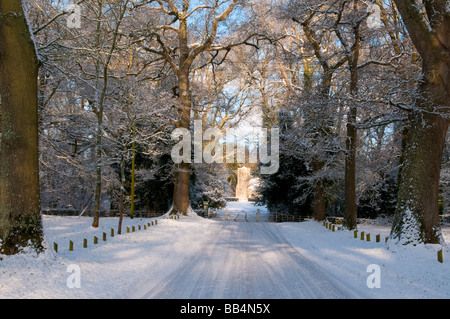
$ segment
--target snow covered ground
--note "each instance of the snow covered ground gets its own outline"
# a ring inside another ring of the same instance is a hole
[[[158,219],[158,226],[151,226],[144,230],[143,226],[156,219],[124,219],[122,235],[109,236],[111,227],[117,228],[118,218],[101,218],[99,230],[91,227],[92,218],[86,217],[71,217],[43,216],[46,239],[49,248],[46,253],[36,256],[25,254],[13,256],[1,256],[0,267],[0,298],[165,298],[163,291],[172,289],[178,284],[186,288],[186,296],[180,291],[176,298],[244,298],[305,298],[299,287],[294,285],[295,280],[304,281],[300,274],[286,274],[292,263],[307,265],[311,282],[306,284],[320,286],[327,277],[345,291],[343,297],[368,298],[441,298],[446,299],[450,297],[450,260],[447,247],[444,247],[444,263],[438,263],[436,256],[439,245],[425,245],[414,247],[388,247],[383,238],[389,234],[389,225],[382,223],[369,223],[358,225],[359,230],[371,234],[371,242],[353,238],[353,232],[328,230],[320,223],[312,221],[300,223],[265,223],[266,210],[249,203],[228,202],[228,221],[224,209],[215,219],[206,219],[199,217],[182,217],[178,220]],[[372,281],[377,272],[368,265],[378,265],[380,288],[368,288],[367,281]],[[243,286],[248,281],[248,286],[240,290],[231,289],[227,282],[238,282],[239,277]],[[205,279],[188,272],[200,266]],[[443,233],[446,242],[450,242],[450,230],[445,227]],[[256,222],[256,211],[258,207],[261,211],[261,223]],[[251,263],[264,264],[264,271],[257,270]],[[125,233],[126,226],[135,226],[136,232]],[[230,248],[223,255],[216,252],[226,245]],[[382,242],[375,243],[375,234],[381,234]],[[241,259],[232,254],[237,248],[241,251]],[[58,254],[52,250],[53,242],[58,243]],[[88,248],[82,248],[83,238],[88,239]],[[69,251],[69,240],[74,241],[74,251]],[[253,250],[242,247],[250,244],[257,248]],[[102,240],[102,232],[107,233],[107,241]],[[93,244],[93,236],[98,236],[98,244]],[[314,267],[318,269],[318,274],[313,273]],[[190,275],[190,280],[182,283]],[[315,297],[314,293],[305,297]],[[77,275],[80,280],[77,287]]]

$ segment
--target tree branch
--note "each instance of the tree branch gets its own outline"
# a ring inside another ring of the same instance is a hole
[[[33,35],[35,35],[47,27],[55,21],[60,17],[69,13],[73,13],[69,11],[63,11],[58,14],[57,14],[43,25],[39,27],[32,31]],[[78,5],[82,4],[85,0],[80,0],[80,1],[75,4]]]
[[[439,52],[439,45],[437,39],[433,33],[432,29],[428,25],[419,9],[417,4],[415,1],[407,0],[394,0],[399,12],[411,38],[416,48],[423,59],[424,60],[431,59],[430,52]]]

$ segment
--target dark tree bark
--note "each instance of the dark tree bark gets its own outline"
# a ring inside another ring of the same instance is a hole
[[[357,228],[357,215],[356,192],[356,158],[357,136],[357,130],[356,126],[357,120],[357,108],[352,101],[347,116],[347,134],[346,147],[347,153],[345,161],[345,187],[344,220],[343,222],[345,227],[351,230]],[[348,58],[348,62],[350,70],[350,96],[356,96],[358,92],[358,66],[360,46],[360,40],[359,23],[356,23],[353,29],[355,42],[354,41],[352,53],[349,54]]]
[[[419,10],[420,6],[415,1],[403,0],[395,0],[396,5],[411,38],[422,59],[422,77],[417,89],[417,96],[409,119],[408,134],[406,141],[405,159],[402,167],[395,218],[391,233],[391,239],[402,244],[431,243],[439,243],[443,241],[440,230],[438,202],[440,170],[445,139],[449,123],[448,117],[450,101],[450,15],[446,10],[446,0],[423,1],[425,14]]]
[[[2,129],[0,156],[0,234],[1,244],[0,253],[7,254],[14,254],[19,252],[21,248],[30,246],[37,252],[41,252],[43,248],[43,234],[40,210],[38,145],[38,61],[34,45],[24,13],[21,1],[14,1],[0,0],[0,91],[2,102]]]
[[[120,195],[119,212],[118,233],[119,234],[121,234],[123,218],[124,206],[124,198],[125,178],[125,156],[127,148],[125,144],[124,149],[124,151],[121,158],[120,168],[121,174],[120,173],[121,178],[120,189]]]
[[[348,229],[357,229],[357,215],[356,192],[356,157],[357,135],[357,106],[351,100],[347,114],[347,130],[345,168],[345,187],[344,216],[343,225]],[[352,22],[352,29],[353,43],[350,44],[337,28],[335,32],[345,49],[350,73],[350,79],[349,92],[351,97],[356,97],[358,93],[358,61],[359,63],[361,41],[360,28],[363,17],[359,17]],[[356,14],[359,9],[358,2],[354,0],[352,9]],[[345,6],[345,1],[342,5],[342,11]]]

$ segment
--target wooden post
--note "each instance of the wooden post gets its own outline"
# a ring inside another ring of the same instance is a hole
[[[126,231],[128,234],[130,231],[130,230],[129,226],[127,226]]]
[[[58,245],[55,241],[53,244],[53,248],[56,253],[58,252]]]
[[[94,238],[93,244],[94,242],[94,244],[98,244],[98,239],[95,235]]]
[[[155,225],[157,225],[157,220],[155,220]]]
[[[366,239],[369,243],[370,241],[370,234],[369,232],[366,236]]]
[[[148,229],[147,228],[146,224],[145,226],[144,224],[144,230]]]
[[[376,242],[380,242],[380,234],[377,234],[376,237]]]
[[[257,209],[257,222],[260,222],[260,211],[261,210]]]
[[[115,229],[111,228],[111,237],[114,237],[114,230]]]
[[[333,223],[332,228],[333,233],[335,230],[335,225]]]
[[[139,223],[138,228],[138,230],[141,230],[141,225]]]
[[[151,225],[154,226],[154,222],[152,220]]]
[[[438,262],[443,263],[443,252],[441,248],[437,253],[437,256]]]
[[[69,243],[69,251],[73,251],[73,241],[70,240]]]
[[[103,232],[103,241],[106,241],[106,234],[107,233]]]
[[[365,231],[361,232],[361,236],[360,239],[363,240],[364,240],[365,236],[364,232]]]
[[[87,248],[87,240],[85,237],[83,240],[83,247],[86,248]]]
[[[132,226],[132,232],[135,232],[135,226]]]
[[[358,238],[357,237],[358,230],[354,230],[354,238]]]

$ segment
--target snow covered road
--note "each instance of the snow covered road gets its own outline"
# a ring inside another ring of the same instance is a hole
[[[197,216],[182,217],[178,220],[158,219],[158,225],[139,230],[139,226],[155,220],[146,218],[124,219],[124,227],[135,227],[137,231],[111,237],[94,245],[93,236],[102,237],[102,233],[117,227],[117,218],[103,218],[98,229],[91,227],[92,217],[48,216],[43,217],[46,241],[50,248],[55,241],[59,246],[57,254],[51,248],[41,255],[27,254],[0,257],[0,298],[71,298],[95,299],[99,298],[210,299],[297,299],[320,298],[338,299],[349,298],[407,298],[412,299],[431,298],[450,299],[450,267],[448,245],[420,245],[416,247],[396,247],[385,243],[355,239],[351,231],[332,232],[316,221],[297,223],[266,223],[267,209],[247,202],[229,202],[216,218],[208,219]],[[358,230],[385,238],[389,233],[390,227],[388,221],[379,220],[358,224]],[[366,281],[372,277],[371,265],[378,266],[380,287],[369,287]],[[80,287],[72,287],[69,283],[74,273],[68,271],[75,265],[79,270]],[[444,224],[442,230],[446,243],[450,242],[450,225]],[[444,248],[444,264],[436,261],[436,251]],[[88,248],[82,248],[83,238],[88,238]],[[69,240],[74,241],[74,251],[69,251]],[[258,208],[261,212],[261,222],[256,221]]]
[[[264,222],[257,222],[256,215],[244,211],[237,213],[231,213],[229,220],[222,219],[218,224],[217,230],[210,240],[203,243],[191,254],[173,271],[167,274],[156,286],[152,287],[141,296],[135,296],[140,298],[183,299],[212,298],[223,299],[250,299],[261,298],[274,299],[307,298],[356,298],[343,284],[322,270],[320,266],[304,256],[289,243],[280,233],[275,224]]]

